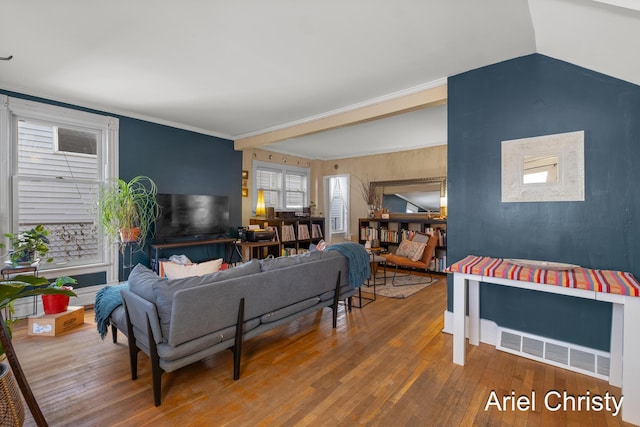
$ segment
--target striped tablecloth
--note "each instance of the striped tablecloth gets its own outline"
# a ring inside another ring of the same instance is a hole
[[[452,273],[458,272],[462,273],[524,281],[606,293],[630,296],[640,296],[640,284],[631,273],[608,270],[598,270],[579,267],[569,270],[559,271],[525,267],[510,263],[504,259],[469,255],[465,258],[449,266],[446,271]]]

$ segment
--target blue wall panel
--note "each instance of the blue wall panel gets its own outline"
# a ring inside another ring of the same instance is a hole
[[[498,257],[535,259],[572,263],[591,268],[625,270],[640,277],[639,230],[636,218],[640,209],[640,192],[634,188],[640,181],[640,169],[634,166],[640,158],[640,87],[539,54],[533,54],[454,76],[449,79],[448,132],[448,257],[452,263],[470,254]],[[501,203],[501,141],[575,131],[585,131],[585,202]],[[504,326],[608,351],[611,304],[486,285],[482,286],[481,315]],[[452,292],[450,280],[448,309],[452,311]]]

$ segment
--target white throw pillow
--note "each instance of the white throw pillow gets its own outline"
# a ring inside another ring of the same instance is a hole
[[[175,279],[196,276],[200,276],[216,272],[220,270],[222,263],[222,258],[217,259],[205,262],[183,265],[172,262],[163,262],[163,270],[166,277],[170,279]]]

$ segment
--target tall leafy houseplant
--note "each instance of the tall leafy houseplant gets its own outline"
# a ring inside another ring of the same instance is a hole
[[[113,241],[126,242],[137,242],[141,248],[159,213],[159,207],[156,200],[157,186],[151,178],[144,176],[137,176],[127,182],[121,179],[113,179],[102,185],[99,191],[97,201],[99,225],[105,232],[108,238]]]

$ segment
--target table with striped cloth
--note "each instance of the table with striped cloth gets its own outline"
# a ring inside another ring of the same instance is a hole
[[[640,296],[640,284],[631,273],[616,271],[591,269],[579,267],[569,270],[548,270],[540,268],[530,268],[510,263],[504,259],[470,255],[450,266],[445,270],[450,273],[461,273],[523,281],[605,293],[629,296]]]

